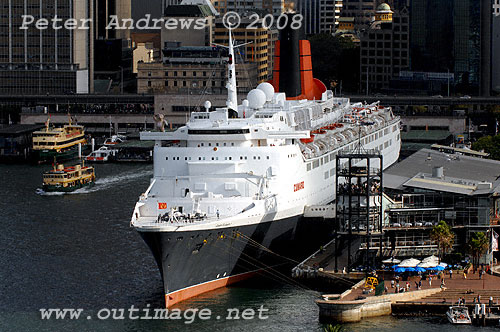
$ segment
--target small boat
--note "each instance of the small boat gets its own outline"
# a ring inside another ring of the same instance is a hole
[[[106,139],[104,143],[105,146],[110,146],[117,145],[117,144],[125,142],[127,139],[127,137],[123,135],[117,134],[119,135],[114,135],[109,138]]]
[[[85,160],[89,162],[107,162],[113,160],[116,155],[118,151],[117,149],[114,149],[108,146],[103,146],[101,147],[85,157]]]
[[[455,324],[471,324],[471,319],[469,315],[468,308],[464,306],[451,306],[447,312],[446,315],[450,323]]]
[[[93,185],[95,181],[95,174],[94,167],[77,164],[73,166],[65,167],[61,164],[54,166],[54,169],[43,174],[43,183],[42,187],[45,192],[71,192],[80,188]]]

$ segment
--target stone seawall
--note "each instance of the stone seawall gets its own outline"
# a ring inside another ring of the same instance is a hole
[[[364,318],[388,315],[392,314],[392,304],[401,301],[409,301],[416,300],[441,292],[440,288],[429,289],[395,294],[390,294],[358,300],[345,301],[340,298],[333,300],[327,299],[315,301],[320,309],[320,322],[328,322],[332,321],[339,322],[357,322]]]

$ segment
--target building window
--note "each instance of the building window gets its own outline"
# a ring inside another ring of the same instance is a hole
[[[151,87],[152,85],[151,81],[148,81],[148,87]]]

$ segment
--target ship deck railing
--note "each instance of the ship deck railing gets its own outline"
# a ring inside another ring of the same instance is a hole
[[[132,223],[134,227],[149,228],[162,228],[166,226],[171,226],[180,227],[204,224],[220,220],[223,220],[214,216],[212,217],[207,217],[202,219],[194,220],[196,219],[188,220],[160,220],[154,217],[140,217],[139,219]]]

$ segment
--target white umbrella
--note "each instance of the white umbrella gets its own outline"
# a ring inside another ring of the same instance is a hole
[[[439,260],[439,258],[433,255],[428,257],[427,257],[422,260],[422,262],[427,262],[431,261],[435,262],[434,261],[438,262]]]
[[[382,263],[387,264],[397,264],[401,262],[401,260],[394,258],[389,258],[391,259],[387,259],[383,261],[382,262]]]
[[[418,267],[427,268],[432,268],[438,266],[438,263],[436,262],[429,261],[427,262],[423,262],[419,264],[418,263]]]
[[[398,266],[399,267],[416,267],[420,262],[420,260],[412,258],[411,259],[407,259],[401,262]]]
[[[449,265],[448,264],[443,262],[438,265],[441,266],[445,268]]]

